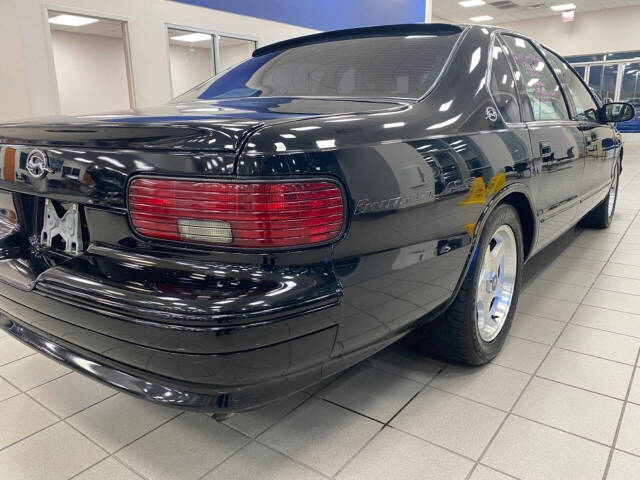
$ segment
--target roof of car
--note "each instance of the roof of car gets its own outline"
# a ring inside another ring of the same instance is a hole
[[[256,57],[277,51],[299,46],[338,40],[386,36],[417,35],[449,35],[463,32],[465,26],[441,23],[417,23],[413,24],[403,24],[363,27],[348,29],[325,32],[295,38],[274,43],[257,49],[253,52],[253,56]]]

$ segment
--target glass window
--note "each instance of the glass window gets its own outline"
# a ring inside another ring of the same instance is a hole
[[[581,78],[586,79],[586,67],[584,66],[574,66],[574,70],[579,74]]]
[[[572,99],[576,110],[577,120],[584,121],[598,122],[597,105],[589,92],[582,82],[564,61],[549,50],[543,49],[543,52],[554,70],[561,83],[568,92]]]
[[[504,35],[504,40],[511,51],[520,73],[535,120],[564,120],[569,119],[567,108],[561,89],[544,59],[528,40],[508,35]]]
[[[219,70],[223,71],[249,58],[252,54],[256,47],[255,41],[230,37],[218,36]]]
[[[618,65],[590,65],[589,84],[599,95],[605,101],[608,99],[613,100],[615,96],[616,83],[618,70]]]
[[[214,58],[213,35],[204,33],[168,28],[171,79],[174,96],[182,93],[205,81],[214,75]]]
[[[131,105],[131,90],[130,73],[128,65],[128,45],[126,35],[126,22],[101,18],[70,16],[66,12],[48,11],[51,39],[51,43],[59,96],[62,112],[71,115],[89,114],[99,112],[130,109]],[[68,26],[69,20],[85,19],[82,27]]]
[[[339,97],[383,97],[418,98],[428,90],[440,73],[460,33],[433,35],[395,36],[343,39],[303,45],[265,53],[249,59],[185,95],[185,99],[208,99],[238,97],[318,96]]]
[[[520,109],[518,102],[518,96],[513,75],[504,51],[498,44],[494,44],[493,51],[490,89],[495,102],[505,121],[511,123],[517,123],[521,121]]]
[[[638,109],[640,108],[640,63],[629,63],[625,65],[620,96],[621,101],[631,103]]]

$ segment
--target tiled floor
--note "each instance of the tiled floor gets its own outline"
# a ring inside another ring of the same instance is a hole
[[[226,479],[398,479],[479,480],[518,479],[588,480],[592,479],[629,480],[640,478],[640,371],[637,367],[640,338],[640,145],[628,145],[616,218],[609,231],[573,230],[532,260],[526,268],[526,283],[513,328],[502,353],[488,366],[476,369],[445,365],[422,356],[401,345],[395,345],[329,383],[260,410],[234,416],[222,425],[199,414],[177,412],[125,396],[67,370],[0,333],[0,478],[5,479]]]

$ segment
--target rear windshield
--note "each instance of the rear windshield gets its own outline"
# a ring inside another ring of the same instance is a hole
[[[441,71],[460,33],[453,33],[448,35],[419,35],[372,37],[338,40],[300,46],[268,53],[248,59],[182,95],[177,100],[183,101],[246,97],[373,97],[418,98],[431,87]]]

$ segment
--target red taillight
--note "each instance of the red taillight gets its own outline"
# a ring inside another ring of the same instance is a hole
[[[166,240],[253,248],[260,247],[282,247],[303,246],[327,242],[336,239],[342,231],[344,218],[343,200],[341,191],[335,183],[329,181],[240,183],[137,178],[132,181],[129,190],[129,208],[134,228],[140,234],[146,237]]]

